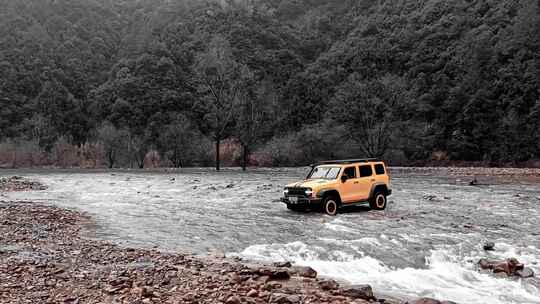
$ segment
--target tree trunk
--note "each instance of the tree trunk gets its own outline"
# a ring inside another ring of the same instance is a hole
[[[215,161],[216,171],[220,171],[220,139],[221,138],[217,137],[215,142],[216,148],[215,154],[216,158]]]
[[[247,145],[244,144],[243,147],[243,153],[242,170],[245,171],[246,171],[247,167],[248,157],[248,149]]]
[[[106,154],[108,154],[108,163],[109,161],[108,168],[111,169],[112,169],[114,165],[114,157],[113,153],[115,152],[112,151],[110,151]]]

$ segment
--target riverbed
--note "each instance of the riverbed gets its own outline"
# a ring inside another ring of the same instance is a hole
[[[220,252],[250,260],[271,261],[290,261],[315,268],[321,275],[352,283],[371,284],[376,293],[405,299],[424,296],[464,303],[540,303],[540,282],[537,278],[519,279],[498,278],[476,271],[476,261],[481,258],[500,259],[515,257],[540,275],[540,201],[540,184],[534,181],[454,174],[448,175],[446,171],[405,170],[395,169],[391,171],[393,192],[386,211],[371,211],[365,208],[350,208],[333,217],[317,213],[298,213],[287,210],[279,200],[284,185],[306,175],[306,168],[288,169],[258,169],[245,173],[235,169],[228,169],[217,173],[209,169],[189,169],[164,171],[0,171],[0,176],[19,175],[42,182],[48,189],[40,191],[2,193],[0,200],[30,200],[83,211],[92,216],[96,223],[94,237],[130,246],[155,247],[165,250],[199,253]],[[495,251],[485,252],[481,247],[486,240],[495,242]],[[473,178],[477,179],[475,187],[468,184]]]

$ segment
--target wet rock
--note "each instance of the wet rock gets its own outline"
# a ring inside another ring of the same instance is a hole
[[[364,285],[354,285],[342,290],[341,293],[342,295],[357,299],[371,300],[375,299],[371,286],[366,284],[362,284]]]
[[[270,280],[288,280],[291,276],[289,272],[287,270],[279,269],[262,268],[258,270],[258,274],[262,276],[268,276]]]
[[[377,301],[378,303],[385,304],[403,304],[403,302],[399,300],[395,299],[383,298],[378,298]]]
[[[296,266],[294,267],[293,268],[293,273],[297,274],[298,276],[310,278],[315,278],[317,277],[317,273],[313,268],[306,266]]]
[[[408,304],[441,304],[441,302],[435,299],[429,298],[421,298],[405,303]]]
[[[524,269],[524,265],[514,258],[510,258],[503,261],[492,261],[485,259],[480,259],[478,262],[478,266],[482,269],[486,270],[490,270],[496,274],[502,273],[507,276],[512,276],[517,275],[517,271]]]
[[[527,278],[534,277],[534,272],[531,268],[525,267],[523,269],[519,270],[516,271],[516,275],[522,278]]]
[[[277,267],[281,267],[288,268],[292,266],[291,262],[287,261],[283,261],[285,262],[277,262],[273,263],[273,266]]]
[[[486,251],[493,251],[495,246],[495,243],[491,242],[487,242],[483,244],[483,249]]]
[[[324,290],[333,290],[338,289],[339,285],[335,280],[334,280],[328,279],[330,280],[322,280],[318,282],[318,285]]]

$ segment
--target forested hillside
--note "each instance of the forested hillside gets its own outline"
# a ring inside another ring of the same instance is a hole
[[[373,156],[384,157],[395,163],[409,163],[428,160],[479,161],[491,164],[522,162],[540,158],[540,0],[251,0],[235,1],[155,0],[0,0],[0,166],[58,165],[63,166],[177,166],[211,164],[217,145],[228,158],[264,165],[296,165],[324,158]]]

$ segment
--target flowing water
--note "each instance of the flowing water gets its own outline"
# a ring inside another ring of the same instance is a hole
[[[118,171],[112,172],[60,172],[0,171],[0,175],[16,174],[41,181],[50,188],[44,191],[9,193],[1,194],[0,200],[32,200],[85,211],[97,221],[97,237],[128,245],[205,253],[211,251],[220,251],[252,260],[271,261],[286,260],[315,268],[321,275],[352,283],[366,283],[372,285],[376,293],[405,299],[420,296],[427,296],[464,303],[540,303],[540,279],[500,279],[476,270],[476,261],[481,258],[500,259],[515,257],[540,275],[540,202],[540,183],[502,183],[486,180],[484,185],[468,186],[466,178],[431,175],[411,175],[394,169],[392,177],[393,192],[386,211],[370,211],[365,208],[349,209],[334,217],[316,213],[298,213],[287,210],[278,200],[285,184],[303,178],[305,169],[262,169],[246,173],[231,169],[218,173],[205,168],[169,172]],[[481,247],[487,240],[495,242],[496,251],[486,252]]]

